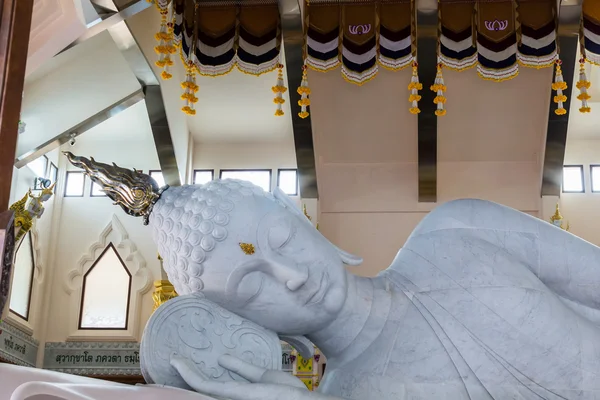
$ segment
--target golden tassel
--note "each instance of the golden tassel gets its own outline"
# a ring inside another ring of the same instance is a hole
[[[565,115],[567,112],[565,108],[563,103],[567,101],[567,97],[563,94],[563,90],[567,90],[567,83],[563,79],[562,71],[561,66],[562,63],[560,59],[555,61],[556,67],[556,74],[555,81],[552,85],[552,89],[558,93],[554,97],[554,102],[557,103],[558,107],[555,111],[556,115]]]
[[[199,87],[196,83],[196,78],[193,63],[190,61],[187,66],[186,80],[180,84],[184,90],[184,93],[181,95],[181,99],[184,100],[185,104],[182,108],[183,112],[189,115],[195,115],[196,113],[194,106],[198,101],[198,99],[195,95],[199,89]]]
[[[437,106],[435,113],[437,117],[446,115],[446,110],[444,106],[446,102],[446,98],[444,94],[447,88],[444,83],[442,72],[442,64],[438,62],[436,77],[434,83],[429,89],[437,94],[433,101]]]
[[[310,114],[307,110],[310,105],[310,100],[309,95],[311,94],[311,90],[308,85],[307,72],[307,66],[303,64],[302,71],[302,79],[300,87],[298,86],[297,93],[301,95],[301,99],[298,101],[298,105],[301,107],[301,111],[298,114],[299,117],[303,119],[307,118]]]
[[[415,61],[412,66],[412,75],[411,82],[408,86],[408,90],[410,91],[409,100],[412,104],[411,108],[408,110],[413,114],[417,114],[421,112],[418,106],[418,101],[422,98],[418,93],[419,90],[422,90],[422,85],[419,81],[418,74],[418,63]]]
[[[283,66],[280,62],[277,66],[278,72],[277,78],[276,85],[272,87],[273,94],[275,92],[275,97],[273,100],[277,107],[274,116],[284,116],[284,111],[282,110],[282,106],[285,102],[283,95],[287,90],[284,84],[283,73]]]
[[[590,113],[591,109],[588,104],[588,100],[592,97],[587,93],[591,85],[590,81],[587,80],[585,69],[585,62],[586,62],[585,58],[580,58],[580,63],[579,80],[575,86],[581,91],[577,98],[582,102],[581,108],[578,110],[582,113]]]

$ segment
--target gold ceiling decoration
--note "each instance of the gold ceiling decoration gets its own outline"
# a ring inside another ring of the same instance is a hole
[[[500,82],[517,77],[520,66],[535,69],[555,67],[555,78],[551,85],[555,92],[556,114],[564,116],[567,86],[562,74],[558,34],[558,10],[556,0],[525,0],[503,1],[465,0],[438,0],[438,21],[437,72],[434,82],[426,82],[435,94],[436,116],[446,115],[446,86],[443,75],[443,68],[462,71],[475,67],[481,79]],[[170,78],[174,54],[179,53],[187,72],[183,84],[183,111],[191,115],[195,114],[199,88],[196,79],[197,75],[214,77],[226,74],[235,68],[252,76],[278,70],[273,90],[276,116],[283,116],[284,92],[283,65],[280,60],[281,26],[277,0],[225,0],[219,1],[183,0],[152,0],[162,15],[160,32],[156,34],[158,59],[157,65],[164,69],[162,75],[165,80]],[[376,77],[380,68],[396,71],[412,66],[411,80],[408,84],[410,112],[418,115],[423,84],[418,75],[417,32],[415,0],[305,0],[304,24],[303,79],[297,91],[301,95],[299,117],[308,118],[310,102],[307,69],[324,72],[339,68],[344,79],[352,84],[363,85]],[[578,99],[582,101],[581,112],[590,112],[587,75],[584,63],[600,64],[600,1],[584,0],[581,28],[581,49],[582,53]]]

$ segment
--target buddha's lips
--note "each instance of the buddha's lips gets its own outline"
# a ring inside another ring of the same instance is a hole
[[[310,297],[305,304],[317,304],[321,302],[325,296],[327,292],[329,285],[329,278],[326,272],[322,274],[319,285],[317,289]]]

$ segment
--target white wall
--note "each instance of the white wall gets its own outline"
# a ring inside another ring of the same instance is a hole
[[[145,268],[136,265],[140,270],[132,279],[142,281],[160,279],[160,265],[157,259],[157,250],[152,239],[150,229],[143,225],[142,219],[129,216],[106,197],[90,197],[91,181],[86,179],[84,197],[63,197],[66,170],[76,170],[61,157],[60,179],[62,183],[58,189],[59,202],[57,206],[58,220],[53,232],[55,252],[52,262],[53,266],[52,289],[48,298],[47,327],[45,341],[64,341],[70,339],[104,340],[119,337],[126,339],[140,340],[142,330],[152,311],[152,290],[148,290],[141,298],[140,307],[134,307],[133,314],[139,313],[139,319],[134,332],[78,331],[76,319],[80,302],[80,292],[72,289],[81,285],[81,278],[74,271],[84,272],[90,265],[81,261],[85,256],[91,254],[95,257],[97,252],[89,250],[99,240],[102,233],[111,223],[115,216],[139,254],[130,258],[135,259],[141,257],[145,263]],[[145,107],[141,102],[108,121],[104,122],[80,137],[74,147],[66,145],[61,149],[71,151],[75,154],[94,157],[98,161],[109,163],[114,162],[123,167],[140,169],[146,172],[160,168]],[[106,238],[107,243],[121,240],[122,233],[114,229]],[[131,249],[117,249],[126,262]]]
[[[600,222],[600,193],[591,193],[590,168],[591,164],[600,164],[600,140],[577,140],[569,139],[567,142],[564,165],[583,165],[585,193],[561,193],[560,198],[560,203],[561,213],[566,221],[568,220],[570,224],[570,231],[586,240],[600,246],[600,229],[597,227]],[[553,208],[547,212],[551,215],[554,211]]]
[[[153,48],[157,45],[154,35],[160,29],[160,15],[155,6],[150,8],[128,19],[127,23],[142,51],[152,67],[159,80],[162,93],[177,164],[182,182],[186,181],[186,172],[188,168],[188,144],[190,140],[190,136],[187,124],[186,115],[181,111],[182,103],[180,99],[182,92],[180,84],[185,78],[185,72],[182,63],[178,54],[173,55],[174,65],[172,72],[173,76],[170,80],[163,80],[159,77],[163,69],[156,67],[155,62],[158,58]]]
[[[29,317],[27,321],[11,313],[7,316],[7,321],[39,339],[41,335],[43,322],[43,314],[41,308],[43,301],[45,286],[47,279],[49,268],[50,241],[52,234],[52,225],[54,210],[55,196],[45,203],[44,202],[45,211],[41,219],[35,220],[32,230],[32,241],[35,263]],[[36,177],[32,170],[26,166],[20,169],[14,169],[11,193],[11,204],[21,199],[33,185],[33,182]],[[46,154],[50,162],[58,165],[58,150]],[[40,192],[34,192],[35,196]]]
[[[22,118],[27,124],[26,131],[20,135],[16,154],[20,156],[28,152],[140,89],[140,85],[109,34],[105,32],[58,56],[42,68],[40,72],[43,76],[35,75],[26,82],[22,110]],[[50,70],[44,75],[45,68]]]

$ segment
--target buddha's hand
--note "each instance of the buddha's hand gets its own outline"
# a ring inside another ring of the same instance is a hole
[[[251,383],[237,382],[222,382],[212,381],[200,371],[189,360],[175,356],[171,358],[171,364],[190,387],[201,394],[234,400],[334,400],[335,398],[308,391],[305,385],[297,378],[282,371],[264,369],[245,362],[233,356],[223,355],[217,360],[220,366],[239,375]]]

